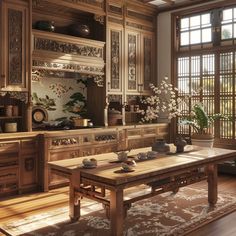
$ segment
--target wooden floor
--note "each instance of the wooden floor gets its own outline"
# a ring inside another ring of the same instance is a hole
[[[68,188],[59,188],[61,189],[52,190],[48,193],[39,193],[29,194],[22,196],[11,198],[6,199],[0,201],[0,223],[21,219],[26,217],[32,215],[52,209],[68,205]],[[236,211],[203,227],[196,231],[191,233],[189,236],[229,236],[236,235]],[[219,191],[234,193],[236,198],[236,176],[220,175],[219,178]],[[206,181],[195,184],[196,186],[206,188]]]

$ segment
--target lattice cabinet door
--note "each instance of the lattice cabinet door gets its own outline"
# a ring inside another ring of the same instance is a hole
[[[113,93],[115,92],[122,93],[122,89],[123,83],[122,84],[123,74],[123,26],[109,25],[108,32],[108,52],[107,65],[108,63],[107,70],[108,68],[107,75],[107,91],[108,93],[112,92]]]
[[[127,30],[126,33],[125,44],[126,46],[125,53],[126,51],[125,60],[126,67],[125,65],[125,81],[127,81],[126,88],[126,92],[129,93],[135,93],[139,92],[140,83],[139,85],[140,77],[140,49],[140,33],[131,30]]]
[[[27,91],[28,87],[28,83],[30,74],[30,33],[31,29],[30,16],[30,10],[28,1],[14,0],[10,0],[8,1],[1,1],[0,5],[1,7],[1,26],[0,33],[1,46],[0,44],[1,58],[0,71],[1,75],[0,82],[0,90],[5,91]]]
[[[154,58],[155,48],[154,38],[154,34],[152,33],[142,33],[141,36],[141,72],[140,81],[138,84],[139,88],[138,89],[142,94],[145,93],[149,94],[150,92],[150,83],[154,83],[154,85],[156,80],[154,77],[155,73],[156,61]]]

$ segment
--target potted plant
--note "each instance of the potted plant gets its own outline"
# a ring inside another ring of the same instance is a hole
[[[198,103],[193,106],[193,108],[191,114],[188,118],[181,121],[180,124],[185,125],[190,125],[193,129],[193,133],[191,136],[191,141],[193,145],[209,147],[213,147],[214,140],[214,136],[211,131],[211,127],[213,122],[218,119],[222,118],[226,118],[226,117],[219,113],[211,115],[207,115],[202,104],[203,103]]]

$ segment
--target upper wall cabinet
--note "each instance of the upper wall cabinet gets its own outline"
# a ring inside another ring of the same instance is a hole
[[[155,48],[155,22],[156,20],[154,12],[142,6],[142,8],[136,1],[135,5],[132,1],[125,5],[116,1],[109,1],[108,8],[108,22],[107,45],[107,87],[108,94],[124,94],[137,95],[149,93],[149,84],[154,82],[155,78],[155,64],[156,62],[154,58]]]
[[[31,61],[30,63],[30,31],[31,27],[30,18],[30,9],[28,1],[14,0],[4,0],[0,2],[1,10],[1,41],[0,48],[1,52],[0,75],[1,75],[0,82],[0,91],[28,91],[28,84],[30,73],[29,73]]]

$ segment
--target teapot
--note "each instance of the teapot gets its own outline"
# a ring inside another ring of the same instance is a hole
[[[117,155],[118,160],[122,162],[123,162],[128,160],[128,156],[129,150],[125,150],[121,151],[115,152]]]

